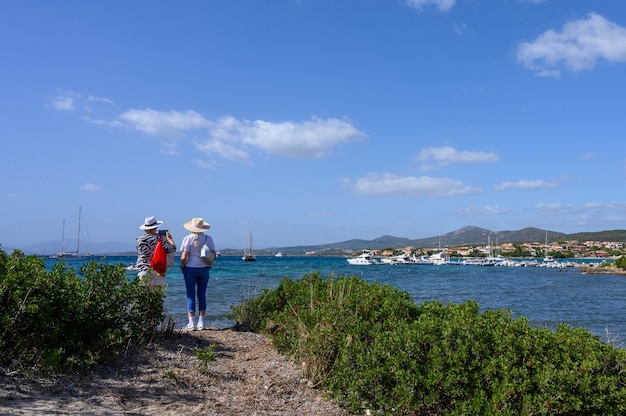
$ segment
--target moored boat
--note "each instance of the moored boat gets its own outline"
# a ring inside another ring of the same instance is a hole
[[[65,219],[63,219],[62,231],[61,246],[61,252],[53,254],[48,258],[53,259],[67,258],[78,259],[92,257],[92,253],[81,253],[80,250],[81,233],[82,211],[81,207],[79,207],[78,220],[77,245],[75,251],[65,251]]]
[[[246,262],[252,262],[256,261],[256,257],[254,254],[252,247],[252,233],[250,233],[249,238],[249,242],[248,247],[244,252],[243,257],[242,255],[242,260]]]
[[[449,257],[446,251],[445,250],[438,253],[432,254],[429,258],[433,265],[444,265],[449,263]]]
[[[356,257],[350,258],[347,259],[347,262],[351,265],[372,265],[379,264],[379,262],[373,258],[370,252],[363,252],[363,253]]]
[[[409,255],[405,254],[402,254],[391,257],[381,259],[381,263],[395,265],[399,265],[414,264],[413,260]]]

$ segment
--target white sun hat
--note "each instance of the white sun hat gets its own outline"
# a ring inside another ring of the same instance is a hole
[[[143,230],[146,230],[158,228],[162,223],[163,225],[163,221],[158,221],[154,216],[150,216],[145,218],[144,224],[142,224],[139,228]]]

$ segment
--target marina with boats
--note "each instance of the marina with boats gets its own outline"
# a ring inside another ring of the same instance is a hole
[[[552,259],[526,259],[522,258],[518,259],[506,258],[502,256],[475,257],[452,258],[443,250],[429,256],[424,256],[410,255],[405,253],[389,257],[383,257],[375,258],[374,254],[370,251],[365,251],[357,256],[346,259],[349,265],[415,265],[456,266],[476,266],[487,267],[491,266],[510,267],[540,267],[557,268],[574,267],[579,264],[574,261],[563,261]],[[584,263],[580,262],[580,265],[588,265],[588,262]]]

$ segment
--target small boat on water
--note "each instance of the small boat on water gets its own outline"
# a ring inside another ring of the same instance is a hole
[[[434,264],[434,260],[430,259],[430,257],[425,255],[419,256],[418,258],[418,256],[414,254],[411,258],[411,260],[413,264],[424,265],[430,265]]]
[[[247,253],[242,256],[242,260],[246,262],[252,262],[256,261],[256,259],[255,255],[250,253]]]
[[[348,264],[353,265],[372,265],[379,264],[379,262],[375,260],[372,256],[370,252],[365,252],[356,257],[350,258],[347,259]]]
[[[448,264],[450,263],[450,259],[446,251],[445,250],[438,253],[432,254],[429,258],[433,265],[443,265]]]
[[[465,259],[461,261],[462,265],[486,266],[495,266],[501,260],[491,257],[483,258],[477,257],[479,258],[471,258]]]
[[[283,257],[283,255],[282,251],[277,252],[274,256],[277,257]]]
[[[252,246],[252,234],[250,233],[249,237],[249,241],[248,248],[244,250],[244,253],[242,257],[242,260],[246,262],[252,262],[256,261],[256,258],[253,251]]]
[[[414,262],[412,258],[407,254],[400,254],[395,256],[381,259],[381,263],[385,264],[398,265],[413,264]]]

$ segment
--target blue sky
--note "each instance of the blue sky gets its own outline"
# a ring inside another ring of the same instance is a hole
[[[568,233],[626,228],[625,174],[626,48],[626,5],[615,0],[370,0],[114,1],[0,2],[0,134],[2,138],[0,240],[3,247],[23,247],[35,242],[60,240],[63,218],[66,236],[75,233],[79,206],[91,242],[119,241],[133,244],[145,215],[162,219],[179,244],[186,232],[181,224],[197,216],[209,221],[217,248],[245,248],[250,231],[256,248],[331,243],[355,238],[372,239],[385,235],[414,238],[438,236],[470,224],[496,231],[536,227]]]

